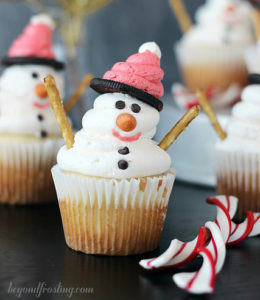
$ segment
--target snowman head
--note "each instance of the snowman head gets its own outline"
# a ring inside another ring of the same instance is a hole
[[[49,99],[43,81],[46,76],[50,75],[54,76],[58,87],[63,95],[64,84],[62,75],[50,66],[39,65],[29,64],[24,65],[13,65],[7,68],[3,73],[0,80],[0,94],[8,95],[19,102],[23,105],[28,105],[35,109],[42,110],[50,107]]]
[[[158,110],[143,102],[129,95],[121,93],[109,93],[99,96],[94,103],[94,109],[87,112],[83,118],[83,128],[87,130],[91,130],[102,134],[111,135],[121,141],[132,142],[139,140],[139,138],[152,138],[156,132],[156,126],[159,121],[159,114]]]
[[[164,73],[160,67],[161,50],[155,42],[149,42],[144,44],[139,48],[139,52],[131,56],[124,62],[117,62],[103,77],[103,79],[97,78],[92,79],[91,83],[91,87],[103,95],[100,96],[95,100],[93,112],[85,114],[88,121],[90,116],[95,116],[97,122],[93,119],[90,123],[94,124],[103,132],[110,133],[119,140],[129,142],[138,140],[141,136],[150,138],[156,133],[156,126],[159,120],[159,112],[163,107],[163,103],[158,99],[163,96],[164,90],[161,81],[163,77]],[[83,128],[88,127],[88,122],[83,120]]]
[[[52,50],[52,32],[54,28],[54,23],[50,16],[44,14],[40,14],[32,17],[29,23],[18,38],[14,40],[9,49],[7,55],[0,61],[7,67],[0,80],[0,92],[2,103],[6,97],[14,100],[17,108],[18,106],[21,110],[21,105],[27,104],[33,108],[41,110],[50,107],[50,103],[47,96],[47,92],[43,84],[43,78],[49,75],[53,75],[57,82],[59,89],[63,90],[63,77],[57,72],[64,67],[63,63],[56,60],[55,54]],[[1,106],[1,110],[3,113],[3,109]]]

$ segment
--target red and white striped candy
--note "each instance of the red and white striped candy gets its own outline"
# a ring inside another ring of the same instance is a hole
[[[203,257],[203,263],[200,269],[196,272],[192,272],[188,273],[186,272],[178,273],[173,276],[173,280],[177,286],[188,291],[189,292],[195,294],[209,293],[213,293],[215,284],[216,277],[216,273],[214,260],[212,255],[210,251],[203,247],[198,249],[198,254]]]
[[[231,232],[231,219],[229,213],[233,214],[234,212],[235,203],[237,202],[235,196],[234,198],[222,196],[217,196],[213,197],[208,197],[205,201],[209,204],[215,205],[217,209],[217,216],[215,222],[219,227],[221,231],[224,242],[225,244],[228,240]]]
[[[173,275],[174,282],[180,287],[191,293],[197,294],[206,293],[212,293],[214,290],[214,286],[216,274],[219,273],[223,266],[226,254],[226,245],[232,245],[240,242],[249,236],[255,236],[260,234],[260,213],[247,212],[247,217],[243,223],[237,224],[232,221],[237,209],[238,199],[233,196],[222,196],[208,197],[206,200],[207,203],[215,205],[217,209],[217,216],[215,222],[207,222],[204,227],[200,228],[199,236],[191,242],[182,242],[176,239],[172,241],[170,247],[161,255],[155,258],[143,260],[139,263],[142,267],[147,269],[164,268],[175,268],[188,263],[199,254],[203,257],[203,263],[200,269],[196,272],[184,272]],[[206,227],[212,235],[206,248]]]
[[[168,249],[164,253],[159,256],[155,258],[141,260],[139,263],[143,268],[148,269],[154,269],[162,267],[165,268],[174,268],[179,267],[186,264],[195,258],[198,254],[197,249],[205,244],[206,240],[206,227],[201,227],[197,238],[190,242],[182,242],[176,239],[172,241]]]
[[[205,225],[209,230],[211,233],[211,239],[207,247],[206,248],[211,252],[214,262],[216,269],[216,273],[219,273],[223,266],[225,260],[226,254],[226,250],[225,243],[223,239],[222,233],[217,224],[213,222],[209,221]]]
[[[233,245],[239,243],[249,236],[250,232],[252,232],[252,231],[254,224],[254,215],[251,211],[247,211],[247,216],[243,223],[239,224],[237,224],[233,222],[231,222],[231,232],[227,245]]]
[[[254,223],[253,228],[249,235],[249,237],[254,237],[252,236],[260,235],[260,213],[256,213],[252,214],[254,215]]]
[[[200,269],[196,272],[184,272],[176,274],[173,277],[174,282],[180,287],[186,290],[191,293],[197,294],[206,293],[212,293],[214,290],[215,279],[216,275],[221,269],[224,263],[226,254],[226,249],[221,230],[215,222],[207,222],[205,225],[211,233],[211,239],[207,247],[201,248],[207,251],[205,252],[197,252],[203,256],[203,263]],[[201,254],[204,253],[204,255]],[[214,278],[214,280],[211,279]]]

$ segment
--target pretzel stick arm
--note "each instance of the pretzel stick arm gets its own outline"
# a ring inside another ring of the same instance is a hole
[[[159,147],[166,151],[173,143],[178,137],[187,127],[193,119],[197,117],[200,111],[200,109],[199,105],[195,105],[185,113],[182,117],[175,125],[167,134],[159,144]]]
[[[169,3],[172,9],[172,10],[178,21],[178,22],[183,34],[184,34],[188,31],[189,31],[192,26],[192,22],[182,1],[183,0],[169,0]]]
[[[44,79],[44,83],[50,100],[51,105],[58,123],[62,133],[64,139],[67,146],[67,148],[72,148],[74,143],[74,134],[72,129],[65,112],[62,101],[60,97],[59,92],[56,86],[56,83],[53,77],[53,76],[50,75]]]
[[[253,11],[253,23],[255,34],[255,35],[257,42],[260,38],[260,10],[256,8],[254,8]]]
[[[79,85],[76,91],[73,96],[69,98],[66,102],[65,106],[64,107],[66,113],[68,114],[70,111],[75,105],[79,100],[85,91],[88,87],[92,78],[93,78],[93,75],[89,74],[86,74],[83,79]]]
[[[205,113],[208,117],[213,127],[221,140],[224,140],[227,136],[226,132],[223,130],[212,107],[209,102],[204,92],[203,92],[199,90],[196,93],[197,96],[201,107],[202,107]]]

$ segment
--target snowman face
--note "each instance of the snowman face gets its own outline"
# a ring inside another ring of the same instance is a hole
[[[251,16],[251,10],[250,6],[247,1],[237,0],[208,0],[207,4],[199,10],[197,17],[199,23],[212,25],[214,22],[218,22],[220,21],[225,23],[223,24],[236,24],[243,23],[247,24],[251,22],[250,20]]]
[[[83,118],[83,128],[92,130],[101,134],[110,134],[122,141],[130,142],[138,140],[141,136],[143,137],[152,138],[156,131],[156,126],[159,121],[159,112],[154,108],[147,104],[128,95],[119,93],[109,93],[99,96],[94,103],[94,109],[87,112]]]
[[[51,75],[55,78],[58,88],[61,92],[61,97],[63,93],[63,79],[62,75],[55,71],[52,67],[48,66],[34,65],[15,65],[7,68],[2,75],[0,81],[0,93],[4,93],[5,95],[9,95],[15,100],[17,105],[24,105],[26,104],[31,107],[39,110],[43,110],[50,107],[49,99],[43,81],[46,76]]]

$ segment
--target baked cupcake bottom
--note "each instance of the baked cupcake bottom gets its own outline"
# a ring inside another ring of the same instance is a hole
[[[218,88],[225,91],[230,85],[236,83],[242,87],[246,85],[248,73],[245,62],[244,57],[245,46],[230,46],[208,47],[188,47],[178,43],[175,47],[175,51],[182,75],[183,81],[187,88],[195,92],[198,88],[205,90],[209,88]]]
[[[56,162],[57,151],[63,143],[62,138],[47,138],[43,139],[34,137],[27,137],[0,135],[0,203],[13,204],[34,204],[50,202],[55,200],[55,190],[51,174],[51,168]]]
[[[256,154],[237,152],[219,151],[217,155],[217,188],[218,194],[232,195],[237,196],[239,200],[237,213],[235,217],[239,220],[242,220],[245,216],[247,210],[251,210],[254,212],[260,212],[260,155]]]
[[[169,199],[174,181],[175,177],[175,173],[171,170],[165,174],[149,177],[115,180],[117,179],[110,179],[87,176],[69,172],[64,172],[57,165],[53,167],[52,172],[58,198],[66,242],[69,247],[75,250],[90,254],[117,255],[125,255],[142,253],[153,250],[158,247],[163,227]]]
[[[183,81],[188,89],[195,92],[199,88],[205,90],[209,88],[215,87],[219,88],[223,91],[227,89],[230,85],[235,83],[242,87],[246,85],[247,81],[248,72],[244,64],[239,62],[235,65],[229,64],[228,67],[221,64],[216,63],[204,63],[191,65],[183,65],[181,69],[182,73]]]

